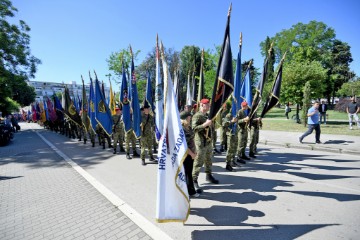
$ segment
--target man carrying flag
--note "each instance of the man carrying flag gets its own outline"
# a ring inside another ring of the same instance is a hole
[[[148,153],[150,161],[156,161],[153,155],[152,149],[153,145],[154,127],[154,119],[152,115],[151,117],[150,110],[150,106],[146,100],[145,99],[143,106],[144,111],[141,116],[141,125],[140,123],[141,131],[141,137],[140,141],[141,145],[141,153],[140,155],[143,167],[145,164],[145,152],[146,148],[148,149]]]
[[[201,189],[198,183],[198,177],[202,166],[205,164],[206,181],[216,184],[220,182],[212,176],[212,156],[213,148],[212,150],[211,128],[212,120],[208,119],[207,113],[210,108],[210,101],[207,99],[202,99],[200,102],[200,110],[193,116],[192,123],[192,127],[195,134],[195,142],[197,154],[194,160],[193,177],[194,184],[196,191],[201,193]]]

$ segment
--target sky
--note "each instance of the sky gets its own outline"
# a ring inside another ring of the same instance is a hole
[[[127,0],[22,0],[12,0],[13,5],[19,10],[15,18],[23,20],[31,27],[30,35],[31,39],[30,46],[32,54],[42,61],[33,80],[38,81],[69,83],[73,81],[81,83],[81,74],[88,80],[88,72],[95,70],[100,80],[107,80],[106,75],[110,73],[106,60],[113,52],[117,52],[131,45],[134,51],[141,50],[134,65],[140,64],[156,44],[156,33],[166,47],[180,52],[184,46],[193,45],[206,49],[213,49],[217,46],[222,44],[230,1],[218,0]],[[254,59],[254,66],[261,69],[264,58],[260,52],[260,42],[265,40],[267,36],[271,37],[282,30],[287,29],[300,22],[306,24],[313,20],[324,22],[329,27],[333,28],[336,33],[336,38],[350,45],[353,59],[350,68],[360,77],[360,0],[254,0],[248,1],[240,0],[232,2],[232,9],[230,25],[230,35],[233,58],[237,55],[240,31],[243,35],[242,60]]]

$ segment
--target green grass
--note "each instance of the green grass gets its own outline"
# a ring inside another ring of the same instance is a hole
[[[284,110],[283,108],[273,108],[270,112],[266,114],[265,118],[263,120],[263,130],[285,131],[290,132],[305,132],[307,128],[303,123],[299,124],[292,120],[291,121],[291,116],[297,113],[293,107],[292,110],[289,114],[290,119],[286,121]],[[353,130],[349,130],[348,118],[346,113],[339,112],[332,110],[327,111],[328,116],[326,125],[322,124],[321,127],[321,133],[326,134],[350,135],[355,136],[360,136],[360,130],[355,125]],[[301,111],[300,114],[301,117]]]

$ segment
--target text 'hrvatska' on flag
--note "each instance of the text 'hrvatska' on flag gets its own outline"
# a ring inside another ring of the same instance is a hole
[[[171,222],[185,222],[189,215],[190,210],[189,197],[187,188],[186,179],[183,163],[186,157],[188,150],[184,131],[181,124],[176,100],[173,85],[165,58],[162,51],[163,70],[164,72],[165,96],[165,115],[163,133],[160,139],[158,151],[158,169],[157,192],[156,221],[160,223]]]

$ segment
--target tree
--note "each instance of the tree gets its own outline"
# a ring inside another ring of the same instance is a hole
[[[337,91],[337,95],[342,97],[349,96],[360,96],[360,77],[357,77],[357,79],[353,81],[349,81],[349,82],[343,84],[339,90]]]
[[[23,106],[35,100],[34,89],[26,86],[26,81],[33,77],[37,69],[37,65],[41,63],[41,61],[32,55],[30,49],[30,37],[28,33],[30,32],[30,27],[22,20],[19,21],[19,25],[11,24],[7,21],[10,18],[14,17],[17,10],[9,0],[1,0],[0,3],[0,110],[6,114],[10,112],[18,110],[18,106],[22,105]],[[22,93],[30,92],[34,92],[24,97]]]
[[[310,81],[307,81],[305,84],[303,91],[303,104],[302,113],[302,117],[304,124],[305,128],[307,124],[307,111],[311,104],[311,86]],[[297,115],[298,113],[298,107],[297,109]]]

